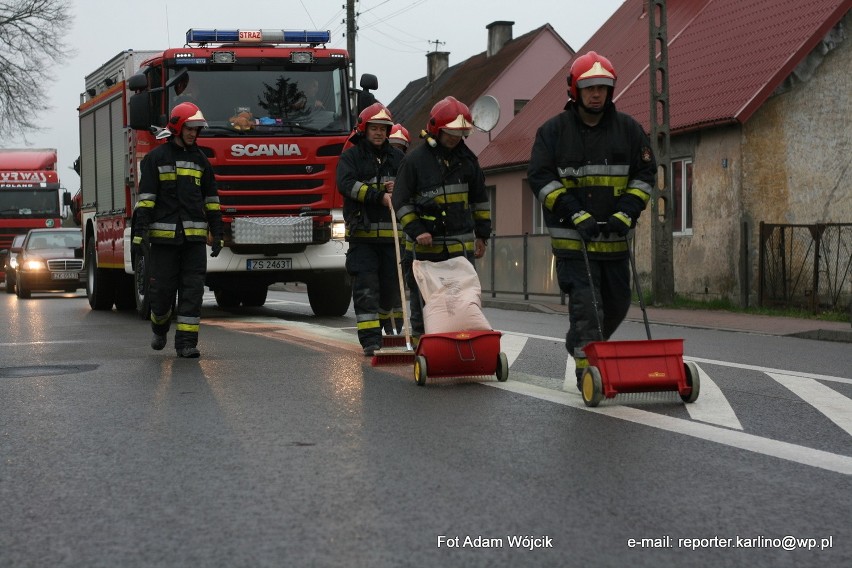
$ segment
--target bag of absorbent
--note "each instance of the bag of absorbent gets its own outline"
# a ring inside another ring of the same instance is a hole
[[[460,256],[439,262],[432,262],[415,260],[413,264],[413,273],[424,301],[423,316],[425,334],[444,333],[468,330],[493,330],[482,311],[481,298],[481,285],[472,263],[464,257]]]

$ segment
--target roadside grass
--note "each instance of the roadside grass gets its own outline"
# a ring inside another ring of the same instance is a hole
[[[673,304],[665,307],[677,309],[690,309],[721,310],[739,313],[780,317],[787,317],[837,322],[850,322],[850,309],[822,310],[817,313],[805,309],[793,307],[788,308],[780,307],[752,307],[744,308],[736,305],[726,299],[716,299],[705,301],[695,300],[676,296]],[[650,294],[645,294],[645,303],[649,306],[654,305]]]

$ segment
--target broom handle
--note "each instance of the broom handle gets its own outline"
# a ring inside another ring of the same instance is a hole
[[[394,240],[400,297],[403,315],[403,328],[406,342],[406,346],[408,350],[412,349],[409,325],[409,318],[407,306],[401,265],[400,246],[398,234],[396,214],[391,199],[390,207],[392,222],[392,227]]]

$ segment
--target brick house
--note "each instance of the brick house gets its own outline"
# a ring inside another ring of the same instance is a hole
[[[852,223],[852,195],[848,182],[852,160],[852,38],[848,37],[850,0],[750,0],[668,0],[667,9],[669,105],[671,132],[667,176],[673,195],[675,291],[678,295],[702,299],[723,298],[753,305],[756,292],[759,223]],[[494,187],[496,235],[545,234],[539,207],[526,182],[526,169],[536,130],[547,119],[559,113],[567,100],[566,77],[572,61],[568,60],[505,129],[478,155],[489,184]],[[618,74],[615,95],[616,108],[635,117],[649,131],[648,0],[627,0],[577,53],[595,51],[610,58]],[[651,268],[650,205],[637,230],[637,263],[645,281]]]

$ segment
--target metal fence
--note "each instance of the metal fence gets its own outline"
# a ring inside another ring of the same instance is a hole
[[[547,234],[532,235],[527,234],[516,236],[492,236],[485,257],[476,261],[476,267],[482,287],[483,294],[522,297],[527,301],[531,297],[557,297],[564,303],[564,298],[559,287],[556,272],[556,262],[551,251],[550,238]]]
[[[758,300],[761,307],[794,307],[806,309],[816,313],[823,310],[852,310],[852,223],[842,224],[816,224],[808,225],[760,223],[759,236]]]

